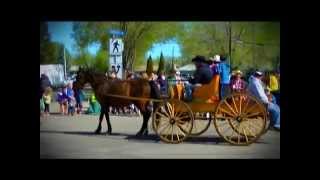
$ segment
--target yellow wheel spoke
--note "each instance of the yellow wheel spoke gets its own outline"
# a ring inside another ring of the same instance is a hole
[[[243,127],[243,132],[245,136],[247,143],[249,142],[245,129]]]
[[[186,135],[183,131],[181,126],[179,124],[178,127],[179,131],[184,135],[182,136],[186,136]]]
[[[237,108],[237,106],[234,99],[234,96],[232,96],[232,101],[235,108],[236,113],[239,114],[239,112]]]
[[[246,128],[248,130],[251,136],[253,136],[254,138],[256,138],[256,135],[254,133],[252,133],[251,129],[249,127],[248,128],[246,127]],[[249,123],[250,124],[250,123]],[[250,126],[250,125],[249,126]]]
[[[233,130],[229,139],[232,140],[233,136],[233,135],[235,131]]]
[[[166,118],[170,118],[170,116],[167,112],[165,107],[161,107],[162,112],[168,117]]]
[[[165,128],[162,129],[159,133],[160,136],[164,131],[165,130],[169,128],[167,127],[171,124],[167,123],[167,126],[166,124]],[[157,129],[160,130],[160,127]]]
[[[171,125],[171,140],[173,143],[173,125]]]
[[[260,105],[257,104],[255,104],[251,106],[245,113],[246,116],[249,112],[250,112],[256,107]]]
[[[170,117],[174,116],[173,115],[172,107],[170,103],[168,102],[167,101],[167,105]]]
[[[178,141],[180,141],[178,130],[176,132],[178,133],[176,133]],[[178,127],[178,129],[179,129],[179,128]]]
[[[169,123],[170,122],[161,121],[163,122],[162,124],[160,120],[158,126],[158,130],[159,128],[165,126],[163,125],[168,125]],[[159,124],[160,124],[160,125],[159,126]]]
[[[158,115],[164,118],[164,119],[168,119],[170,117],[166,117],[164,114],[157,112],[156,111],[156,115]],[[157,119],[158,119],[158,118],[157,117]]]
[[[231,128],[229,123],[226,124],[230,126],[227,126],[227,128],[220,129],[221,134],[225,134],[225,133],[229,131],[226,131],[231,129],[233,128]],[[219,126],[221,127],[220,124]],[[223,132],[221,131],[224,130]],[[228,130],[226,130],[226,129],[227,129]]]
[[[175,107],[174,106],[175,104],[173,102],[172,107],[172,117],[176,116],[175,115]]]
[[[248,121],[251,126],[252,127],[253,127],[259,131],[263,128],[252,123],[250,122],[252,121]]]
[[[239,105],[239,114],[242,114],[241,103],[242,105],[242,98],[244,97],[240,96]]]
[[[238,133],[238,144],[240,144],[240,133]],[[239,131],[240,129],[241,123],[240,125],[239,123]]]
[[[179,117],[179,116],[183,115],[183,112],[181,111],[176,111],[177,113],[176,112],[175,117]]]
[[[188,118],[190,118],[189,114],[187,115],[185,115],[181,117],[176,117],[177,120],[182,120]]]
[[[236,114],[232,114],[228,111],[220,106],[219,109],[221,111],[227,114],[232,117],[236,116],[234,115]]]
[[[248,96],[245,100],[245,104],[246,103],[243,107],[243,108],[242,112],[245,113],[249,104],[250,100],[250,99]]]
[[[263,114],[263,112],[259,111],[261,112],[256,112],[249,115],[246,114],[245,117],[247,118],[260,115],[261,114]]]
[[[229,106],[229,104],[226,99],[224,102],[231,111],[232,111],[235,117],[237,115],[237,113],[235,113],[235,112],[231,106],[230,104]]]

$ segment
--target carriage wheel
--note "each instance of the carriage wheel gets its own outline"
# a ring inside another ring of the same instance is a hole
[[[209,117],[207,117],[207,113],[194,113],[194,121],[192,130],[191,135],[196,136],[200,135],[206,131],[210,126],[212,119],[212,115],[213,114],[209,113]]]
[[[257,99],[250,95],[243,93],[236,93],[228,96],[223,99],[218,105],[216,109],[214,122],[217,133],[227,141],[232,144],[237,145],[248,145],[254,142],[265,132],[266,124],[266,110],[264,106]]]
[[[270,118],[267,116],[266,123],[265,132],[264,130],[263,134],[266,134],[270,128],[271,124]]]
[[[161,140],[165,142],[174,144],[179,143],[186,139],[190,134],[192,130],[193,124],[193,114],[189,106],[185,103],[179,100],[171,99],[159,105],[156,109],[153,114],[153,119],[152,123],[154,131],[158,134]]]

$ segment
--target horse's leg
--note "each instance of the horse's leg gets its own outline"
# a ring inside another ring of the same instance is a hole
[[[103,118],[103,117],[105,113],[104,111],[106,110],[103,108],[101,108],[100,116],[99,119],[99,123],[97,128],[95,132],[95,134],[100,134],[101,132],[101,125]]]
[[[148,134],[148,122],[151,115],[151,111],[147,110],[146,110],[142,112],[143,116],[143,122],[142,126],[140,130],[136,135],[139,136],[143,135],[147,136]]]
[[[105,109],[105,113],[107,125],[108,127],[107,134],[111,135],[112,133],[112,129],[111,125],[108,111],[109,107],[107,106]]]

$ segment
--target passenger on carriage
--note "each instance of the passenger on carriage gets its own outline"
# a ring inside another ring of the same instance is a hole
[[[210,68],[212,72],[212,90],[213,95],[210,97],[211,101],[219,101],[220,93],[220,64],[219,66],[220,61],[220,57],[219,55],[215,55],[214,58],[210,57],[208,62],[210,66]]]
[[[184,85],[182,81],[182,79],[180,75],[180,72],[175,69],[174,69],[172,70],[171,70],[169,75],[167,79],[168,81],[168,89],[169,97],[174,98],[181,99],[183,97],[183,93]]]
[[[166,96],[167,94],[167,90],[168,86],[165,75],[164,76],[164,72],[159,72],[157,80],[156,80],[159,85],[160,92],[162,96]]]
[[[220,97],[223,98],[229,94],[230,88],[230,65],[226,62],[227,58],[223,55],[220,56],[221,63],[219,64],[220,74],[220,79],[221,77],[220,84]]]
[[[248,90],[252,95],[256,97],[266,105],[269,113],[270,113],[271,123],[272,126],[276,129],[280,130],[280,109],[278,105],[273,103],[269,101],[268,97],[265,92],[263,86],[263,84],[261,80],[262,76],[262,74],[260,71],[256,71],[254,75],[250,78],[248,89]]]

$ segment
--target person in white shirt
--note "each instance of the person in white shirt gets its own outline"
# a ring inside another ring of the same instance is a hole
[[[264,90],[264,88],[261,80],[262,76],[262,73],[258,71],[256,71],[253,76],[250,77],[249,85],[248,86],[248,90],[252,95],[256,97],[265,104],[267,105],[268,111],[270,113],[271,121],[271,125],[273,125],[273,127],[279,130],[280,130],[280,109],[278,105],[271,102],[269,100]]]

